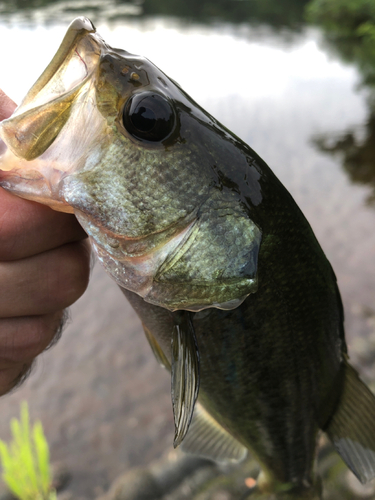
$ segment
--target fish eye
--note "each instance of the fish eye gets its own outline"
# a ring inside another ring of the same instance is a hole
[[[167,138],[174,129],[175,121],[175,115],[171,104],[167,98],[157,93],[151,92],[136,93],[129,99],[125,105],[123,112],[123,123],[126,130],[134,137],[141,140],[152,142],[160,142]]]

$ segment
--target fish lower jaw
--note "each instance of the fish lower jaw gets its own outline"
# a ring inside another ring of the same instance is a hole
[[[74,209],[63,200],[56,196],[52,190],[50,184],[42,174],[35,170],[25,170],[21,168],[10,170],[3,170],[4,165],[0,162],[0,186],[10,192],[22,198],[37,202],[48,206],[54,210],[67,213],[74,213]]]

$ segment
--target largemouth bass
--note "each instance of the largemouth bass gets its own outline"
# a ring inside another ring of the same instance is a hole
[[[320,499],[319,481],[314,477],[313,468],[318,431],[325,431],[348,466],[363,483],[375,477],[375,398],[348,362],[343,325],[343,311],[335,275],[304,216],[292,198],[262,159],[249,147],[206,112],[175,83],[147,59],[107,46],[88,19],[78,17],[70,26],[58,52],[11,117],[0,124],[0,134],[7,147],[0,159],[0,186],[22,197],[43,203],[56,210],[74,213],[89,236],[100,262],[119,285],[141,319],[147,338],[159,362],[171,371],[175,433],[174,446],[221,461],[240,461],[250,449],[263,467],[256,487],[263,492],[274,492],[278,498]]]

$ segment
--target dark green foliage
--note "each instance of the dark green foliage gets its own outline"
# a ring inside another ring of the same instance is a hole
[[[311,0],[306,9],[306,14],[308,21],[318,24],[327,30],[337,35],[354,37],[371,36],[375,36],[375,4],[374,0]]]

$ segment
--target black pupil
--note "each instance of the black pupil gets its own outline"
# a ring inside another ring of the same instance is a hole
[[[139,131],[146,132],[151,131],[155,125],[156,121],[155,114],[152,109],[140,105],[136,108],[135,112],[131,115],[131,120],[133,124]]]
[[[160,142],[167,138],[174,129],[175,117],[170,101],[165,97],[159,94],[152,92],[143,92],[134,95],[128,100],[124,108],[123,115],[123,124],[127,131],[134,137],[138,139],[150,142]]]

